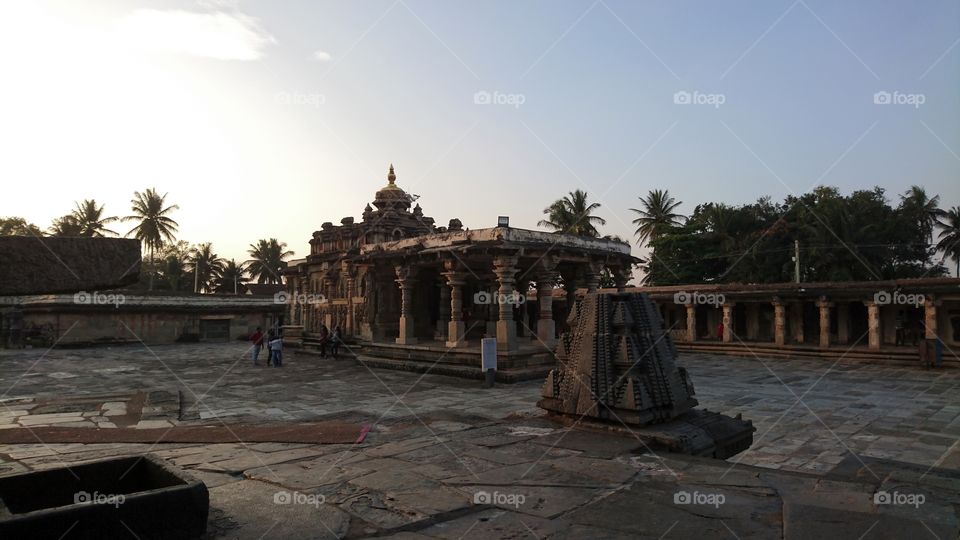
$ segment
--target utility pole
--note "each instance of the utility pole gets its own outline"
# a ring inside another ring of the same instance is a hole
[[[794,244],[795,252],[793,259],[795,263],[795,282],[799,284],[801,280],[800,275],[800,261],[799,240],[795,240]]]

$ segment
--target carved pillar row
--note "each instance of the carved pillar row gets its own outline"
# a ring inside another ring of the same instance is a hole
[[[774,341],[776,345],[781,346],[785,345],[786,341],[786,312],[784,304],[779,297],[775,297],[772,303],[774,308]]]
[[[828,301],[825,296],[821,296],[816,304],[819,310],[819,346],[822,348],[828,348],[830,345],[831,307],[833,307],[833,303]]]
[[[355,270],[349,263],[343,262],[341,268],[342,275],[346,275],[346,290],[347,304],[345,326],[343,329],[345,335],[354,335],[354,306],[353,302],[355,285]]]
[[[881,342],[880,311],[879,306],[876,302],[868,301],[863,303],[867,306],[868,339],[869,348],[875,350],[879,350],[881,346]]]
[[[399,334],[396,339],[396,343],[401,344],[414,344],[418,342],[415,336],[415,329],[413,308],[414,294],[414,288],[416,281],[416,268],[398,264],[395,268],[397,277],[397,282],[400,288],[401,294],[401,314],[399,320]]]
[[[499,285],[498,292],[498,301],[499,315],[496,326],[497,349],[503,351],[513,351],[517,349],[516,328],[513,318],[513,309],[514,303],[509,300],[513,298],[515,278],[518,268],[516,267],[517,257],[510,255],[501,255],[494,258],[494,271]]]
[[[684,305],[686,310],[686,331],[687,341],[693,342],[697,340],[697,334],[696,305],[692,303],[688,303]]]

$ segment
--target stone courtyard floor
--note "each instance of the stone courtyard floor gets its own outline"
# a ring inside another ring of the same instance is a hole
[[[0,476],[113,456],[151,452],[184,468],[207,483],[212,501],[208,538],[316,538],[376,536],[406,538],[957,538],[960,492],[960,370],[925,371],[921,369],[816,361],[681,355],[681,364],[689,368],[701,407],[752,420],[757,429],[751,449],[726,461],[654,453],[630,436],[562,428],[536,408],[540,381],[485,388],[477,381],[367,368],[353,360],[328,360],[287,350],[283,369],[251,366],[244,343],[117,347],[70,350],[0,350],[0,429],[24,429],[47,425],[98,428],[336,420],[372,426],[363,444],[314,445],[270,443],[182,444],[0,444]],[[196,419],[179,421],[173,408],[133,405],[144,391],[182,392],[195,403]]]

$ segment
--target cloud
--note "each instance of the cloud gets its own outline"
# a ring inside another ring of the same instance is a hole
[[[205,13],[177,10],[138,9],[120,20],[118,30],[123,40],[134,46],[150,51],[185,54],[213,59],[250,61],[262,58],[266,47],[277,42],[275,38],[263,29],[255,18],[241,13],[214,12]]]
[[[331,54],[325,51],[320,50],[313,52],[313,57],[317,60],[321,62],[329,62],[332,58]]]

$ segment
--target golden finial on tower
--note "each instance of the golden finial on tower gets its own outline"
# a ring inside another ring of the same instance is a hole
[[[392,185],[395,183],[396,177],[393,164],[391,162],[389,169],[388,177],[387,178],[390,185]]]

